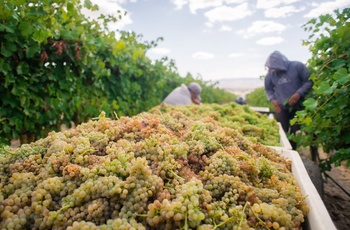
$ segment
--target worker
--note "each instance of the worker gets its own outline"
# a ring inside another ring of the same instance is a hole
[[[264,88],[269,101],[273,104],[276,114],[276,118],[281,124],[285,133],[294,134],[300,129],[300,125],[296,124],[290,127],[290,122],[295,116],[296,112],[303,109],[302,103],[306,95],[311,89],[314,83],[309,79],[310,73],[307,67],[302,63],[298,61],[290,61],[282,54],[278,51],[274,51],[267,59],[265,66],[269,69],[264,81]],[[296,150],[296,143],[290,140],[293,150]]]
[[[246,104],[246,100],[241,96],[240,96],[236,98],[235,101],[237,104],[244,105]]]
[[[184,84],[174,89],[163,101],[163,103],[171,105],[189,105],[193,103],[196,104],[200,105],[201,103],[201,97],[200,95],[202,90],[200,85],[196,82],[192,82],[187,86]]]

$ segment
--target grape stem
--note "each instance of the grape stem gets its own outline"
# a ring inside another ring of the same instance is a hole
[[[227,220],[220,223],[216,225],[216,223],[213,229],[214,230],[225,224],[229,222],[235,218],[237,217],[234,215],[232,216],[228,219]],[[239,224],[236,228],[236,229],[240,229],[241,223],[242,225],[245,209],[247,208],[248,204],[248,202],[246,202],[243,208],[242,213]]]
[[[186,210],[185,217],[185,224],[184,229],[187,230],[188,230],[188,222],[187,224],[188,218],[188,213]]]
[[[221,148],[221,149],[225,151],[225,149],[221,143],[219,143],[219,144]]]
[[[306,198],[310,195],[305,195],[303,198],[298,204],[300,204],[306,200]]]
[[[114,115],[118,121],[120,118],[118,116],[118,114],[114,111],[113,110]]]
[[[3,146],[3,148],[5,151],[5,152],[10,154],[13,155],[15,154],[15,151],[11,151],[10,149],[12,149],[8,146]]]
[[[168,171],[171,173],[175,176],[180,179],[185,179],[181,177],[171,170]]]
[[[161,111],[162,110],[158,110],[159,113],[163,120],[164,119],[165,119]]]
[[[63,211],[71,207],[71,205],[67,204],[68,205],[63,205],[62,208],[60,208],[57,212],[61,213]]]
[[[244,213],[247,207],[248,203],[249,202],[246,202],[243,208],[242,213],[239,224],[236,229],[239,229],[243,221]]]
[[[85,155],[89,153],[93,153],[98,152],[94,149],[90,149],[92,148],[88,149],[81,153],[81,155]]]
[[[173,189],[169,186],[163,186],[163,189],[167,189],[168,190]]]
[[[214,230],[223,225],[234,219],[236,216],[233,216],[231,217],[225,221],[222,222],[217,225],[215,224],[214,228],[212,229]]]
[[[263,226],[264,224],[264,228],[265,227],[269,230],[270,230],[270,229],[263,220],[261,220],[251,207],[250,209],[254,215],[259,221]]]
[[[148,215],[146,214],[137,214],[137,216],[142,217],[148,217]]]

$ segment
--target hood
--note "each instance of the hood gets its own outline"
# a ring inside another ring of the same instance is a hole
[[[268,58],[265,64],[265,66],[269,68],[270,69],[277,69],[286,71],[288,66],[288,62],[289,62],[287,58],[282,54],[278,51],[274,51]]]

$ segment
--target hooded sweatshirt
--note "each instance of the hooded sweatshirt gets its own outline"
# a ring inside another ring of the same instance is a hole
[[[181,86],[174,89],[162,102],[170,105],[188,105],[192,104],[191,94],[190,91],[186,85],[182,84]]]
[[[297,61],[290,61],[282,54],[278,51],[274,51],[268,58],[266,62],[265,66],[268,67],[268,72],[266,76],[264,81],[265,89],[266,94],[270,102],[277,100],[283,109],[288,109],[288,100],[294,93],[298,93],[301,97],[298,104],[299,104],[303,101],[303,97],[309,92],[313,85],[313,81],[309,80],[310,73],[306,66],[302,63]]]

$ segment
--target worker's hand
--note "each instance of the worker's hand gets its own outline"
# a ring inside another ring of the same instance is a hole
[[[276,113],[280,113],[281,112],[281,108],[279,102],[277,100],[273,100],[272,103],[274,106]]]
[[[290,97],[290,98],[288,102],[289,105],[291,106],[295,104],[299,101],[300,97],[301,96],[297,93],[296,93],[294,94]]]
[[[201,101],[195,98],[193,98],[192,101],[194,104],[201,105],[202,104]]]

